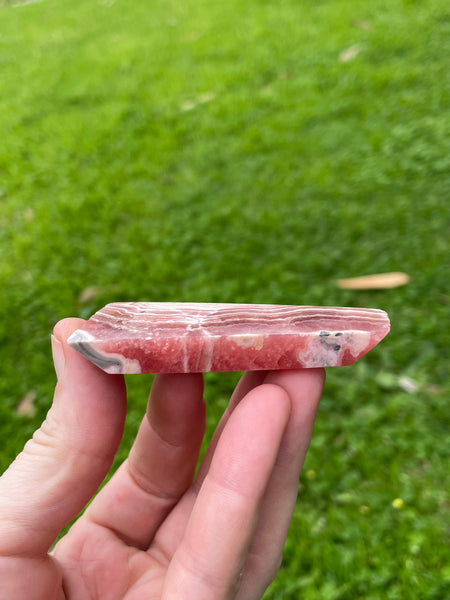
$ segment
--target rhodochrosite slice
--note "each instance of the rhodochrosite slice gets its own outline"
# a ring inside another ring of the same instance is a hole
[[[390,324],[386,312],[377,309],[276,305],[189,303],[160,303],[135,302],[109,304],[95,314],[67,340],[71,346],[108,373],[183,373],[194,372],[290,369],[350,365],[369,351],[389,332]]]

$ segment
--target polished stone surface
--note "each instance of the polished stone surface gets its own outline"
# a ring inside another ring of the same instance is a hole
[[[220,371],[266,370],[322,367],[350,365],[367,353],[386,336],[390,329],[389,317],[380,309],[279,305],[133,302],[109,304],[95,314],[68,339],[70,345],[99,367],[109,373],[178,373]]]

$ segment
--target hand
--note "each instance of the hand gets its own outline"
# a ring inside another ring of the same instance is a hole
[[[146,413],[129,456],[55,548],[48,552],[61,529],[76,516],[90,500],[110,468],[122,434],[126,410],[126,392],[123,377],[105,374],[68,346],[64,340],[81,324],[79,319],[66,319],[56,325],[52,342],[58,382],[52,406],[43,424],[0,480],[0,598],[11,600],[255,600],[260,598],[278,570],[292,512],[296,501],[299,475],[311,437],[314,420],[324,381],[323,369],[282,372],[249,372],[243,375],[218,426],[195,478],[194,474],[205,427],[202,375],[198,374],[159,375],[155,378]]]

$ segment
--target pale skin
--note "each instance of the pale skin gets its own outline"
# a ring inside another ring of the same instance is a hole
[[[128,457],[63,538],[53,547],[54,541],[61,529],[81,511],[94,495],[109,470],[122,435],[126,410],[126,392],[123,377],[104,374],[65,343],[69,336],[80,324],[80,319],[65,319],[56,325],[53,338],[54,363],[58,379],[53,403],[45,421],[0,480],[0,597],[17,600],[259,600],[279,569],[283,548],[297,496],[299,476],[305,458],[325,377],[322,369],[245,373],[237,386],[196,475],[198,455],[205,428],[205,405],[203,399],[203,377],[199,374],[157,375],[151,390],[148,407]]]

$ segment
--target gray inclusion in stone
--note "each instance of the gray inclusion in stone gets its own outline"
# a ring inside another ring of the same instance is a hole
[[[91,344],[93,338],[87,333],[81,330],[77,330],[69,337],[67,341],[69,345],[101,369],[107,372],[118,373],[122,372],[122,363],[117,357],[108,357],[94,349]]]

